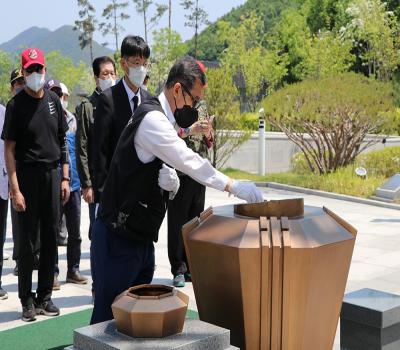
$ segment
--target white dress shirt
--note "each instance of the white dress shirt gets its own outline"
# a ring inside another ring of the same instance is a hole
[[[0,141],[0,195],[1,199],[6,200],[8,199],[8,181],[7,172],[5,164],[4,153],[4,142],[1,138]],[[5,115],[5,110],[6,110],[4,106],[0,104],[0,133],[2,133],[4,123]]]
[[[133,97],[136,96],[138,97],[138,107],[141,103],[140,88],[138,89],[136,95],[127,84],[124,78],[122,78],[123,84],[127,93],[128,97],[131,107],[132,113],[134,112],[134,108]]]
[[[163,92],[159,97],[160,102],[165,114],[158,111],[149,112],[142,121],[136,133],[134,140],[135,148],[139,158],[144,163],[148,163],[152,161],[157,157],[167,164],[188,175],[201,184],[223,191],[228,183],[229,178],[214,168],[208,160],[204,159],[187,147],[186,143],[178,136],[176,131],[173,126],[176,122],[168,102]]]

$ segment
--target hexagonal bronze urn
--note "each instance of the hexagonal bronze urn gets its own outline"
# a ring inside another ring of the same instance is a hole
[[[132,337],[145,338],[159,338],[164,337],[182,332],[189,300],[188,296],[172,287],[163,285],[140,285],[131,288],[117,296],[112,305],[112,310],[118,331]]]
[[[350,225],[328,209],[315,207],[304,207],[304,199],[291,199],[254,204],[232,205],[208,209],[183,227],[183,236],[191,273],[200,319],[230,330],[232,344],[244,350],[331,350],[334,340],[357,231]]]

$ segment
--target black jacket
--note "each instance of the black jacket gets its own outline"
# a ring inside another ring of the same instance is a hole
[[[115,149],[120,136],[132,115],[131,105],[122,80],[122,78],[116,85],[106,90],[101,94],[97,105],[96,116],[94,124],[93,143],[93,161],[94,181],[95,187],[101,198],[101,195]],[[141,103],[151,98],[151,94],[140,88]]]
[[[98,216],[112,232],[139,242],[158,242],[158,232],[165,215],[167,205],[168,193],[161,190],[158,184],[159,171],[163,162],[157,158],[148,163],[142,163],[138,157],[133,141],[140,124],[147,113],[156,110],[164,114],[158,99],[154,98],[141,103],[133,117],[123,131],[111,162],[108,176],[105,183],[101,201],[98,212]]]

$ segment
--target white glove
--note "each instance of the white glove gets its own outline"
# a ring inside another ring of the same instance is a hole
[[[251,182],[247,182],[239,181],[234,180],[231,186],[231,193],[235,195],[237,197],[241,199],[245,200],[249,203],[256,203],[263,202],[263,196],[261,190],[255,186],[255,184]]]
[[[180,186],[180,181],[175,169],[171,168],[164,164],[163,163],[162,167],[159,172],[158,183],[161,189],[170,192],[169,199],[173,199],[178,191]]]

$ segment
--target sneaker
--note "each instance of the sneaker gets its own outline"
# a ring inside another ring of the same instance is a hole
[[[53,316],[57,316],[61,313],[60,312],[59,308],[54,305],[51,299],[47,301],[45,301],[40,303],[36,302],[35,305],[36,314],[38,315]]]
[[[23,307],[22,318],[23,321],[27,322],[31,322],[36,320],[36,312],[34,306],[31,304],[30,304],[25,307]]]
[[[54,275],[53,288],[53,290],[60,290],[61,285],[58,279],[58,276],[56,275]]]
[[[82,284],[86,284],[88,280],[87,278],[82,275],[81,274],[79,271],[74,271],[76,272],[67,272],[66,281],[68,283]]]
[[[186,272],[185,272],[184,276],[185,278],[185,282],[192,282],[192,278],[190,273]]]
[[[183,274],[179,274],[175,276],[174,275],[173,282],[173,286],[176,287],[180,288],[185,286],[185,278]]]
[[[8,298],[8,294],[1,286],[0,288],[0,300],[3,300]]]

